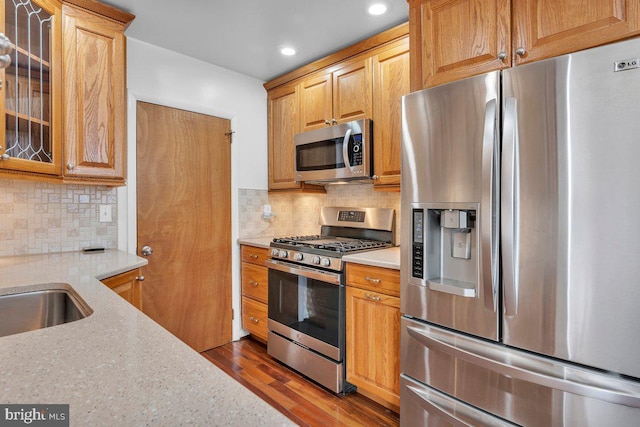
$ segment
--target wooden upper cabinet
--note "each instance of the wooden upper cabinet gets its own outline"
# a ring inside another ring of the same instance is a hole
[[[514,55],[516,64],[552,57],[589,48],[630,37],[640,33],[640,2],[636,0],[603,0],[586,2],[579,0],[522,0],[513,3],[514,39],[514,53],[519,48],[524,49],[524,55]]]
[[[345,122],[371,117],[372,107],[371,68],[371,57],[344,63],[332,68],[332,72],[324,72],[312,75],[301,82],[300,87],[301,132],[320,128]]]
[[[270,190],[293,189],[299,188],[300,184],[295,182],[294,171],[294,137],[299,131],[298,102],[299,104],[298,85],[285,85],[269,91],[268,96],[268,154],[269,167],[268,186]]]
[[[57,176],[61,175],[62,155],[62,84],[61,71],[62,61],[61,4],[54,0],[33,0],[21,2],[0,0],[0,32],[4,33],[11,41],[13,48],[10,54],[12,64],[0,70],[0,80],[2,84],[0,91],[0,172],[24,172]]]
[[[64,177],[97,178],[124,182],[125,176],[126,101],[125,92],[125,41],[123,24],[86,11],[65,5],[63,9],[64,104],[65,108],[64,123],[65,144]]]
[[[373,115],[374,173],[377,177],[375,187],[395,186],[399,188],[400,182],[401,160],[402,118],[402,97],[410,92],[410,77],[409,38],[404,38],[377,54],[373,58]]]
[[[579,0],[409,0],[411,51],[411,89],[414,91],[486,72],[569,53],[628,38],[640,34],[640,3],[636,0],[604,0],[587,2]]]
[[[333,109],[332,124],[336,124],[368,118],[372,117],[372,85],[371,58],[366,58],[350,62],[333,72]]]
[[[445,83],[469,76],[499,69],[510,66],[510,0],[446,0],[416,1],[410,2],[410,21],[412,44],[412,56],[421,63],[412,69],[412,91]]]
[[[305,79],[300,84],[300,95],[301,99],[300,108],[300,128],[301,132],[321,128],[331,124],[331,119],[333,115],[332,98],[332,86],[333,82],[331,73],[322,74]]]

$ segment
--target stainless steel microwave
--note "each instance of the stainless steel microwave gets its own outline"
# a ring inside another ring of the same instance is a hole
[[[357,179],[371,179],[372,173],[372,122],[369,118],[305,132],[295,135],[295,180],[299,182],[303,181],[322,182],[341,181]]]

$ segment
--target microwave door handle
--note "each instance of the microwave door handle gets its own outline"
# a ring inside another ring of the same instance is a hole
[[[344,162],[346,167],[351,171],[352,167],[349,161],[349,154],[348,149],[349,141],[351,134],[352,130],[349,128],[346,132],[343,141],[343,156]]]

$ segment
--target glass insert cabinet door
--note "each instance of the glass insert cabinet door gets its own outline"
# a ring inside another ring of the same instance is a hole
[[[3,112],[0,119],[3,137],[0,141],[0,169],[61,175],[61,139],[60,112],[61,102],[61,6],[55,2],[44,0],[0,0],[2,33],[11,40],[10,64],[0,72],[2,83],[0,107]]]

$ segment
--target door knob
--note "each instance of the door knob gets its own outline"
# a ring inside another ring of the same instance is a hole
[[[141,250],[142,255],[147,256],[151,255],[153,252],[152,248],[149,246],[143,246]]]

